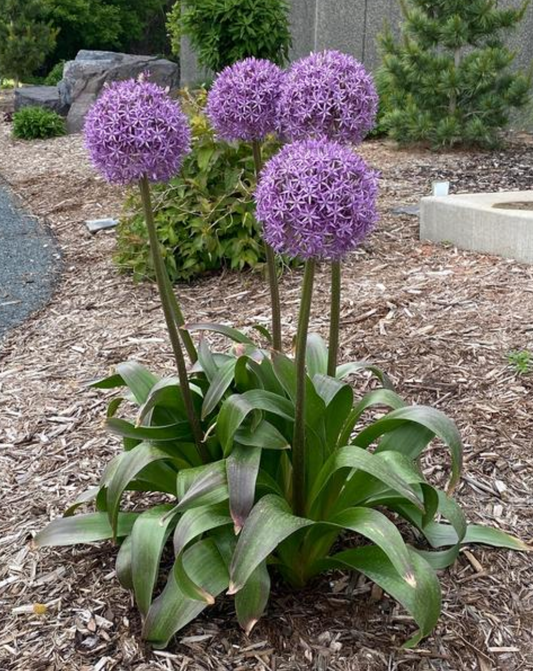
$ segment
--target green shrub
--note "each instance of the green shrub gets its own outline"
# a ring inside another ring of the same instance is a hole
[[[153,192],[156,224],[160,241],[163,248],[167,270],[173,282],[179,280],[190,280],[204,273],[227,267],[238,270],[260,266],[265,261],[259,226],[254,216],[255,208],[252,197],[255,181],[253,161],[250,148],[245,144],[230,144],[218,141],[202,110],[205,100],[205,93],[201,93],[198,98],[189,97],[186,106],[189,112],[193,136],[193,148],[178,176],[167,184],[154,186]],[[114,259],[120,267],[133,273],[137,280],[154,277],[140,197],[135,192],[128,197],[127,208],[131,213],[122,220],[118,228],[117,253]],[[264,145],[265,159],[273,154],[277,146],[272,140]]]
[[[47,75],[44,80],[44,84],[48,86],[54,86],[58,84],[63,78],[63,70],[65,62],[64,60],[59,61],[61,62],[56,63]]]
[[[491,147],[499,144],[502,130],[509,124],[511,112],[528,104],[530,79],[525,73],[511,69],[515,55],[506,45],[506,33],[518,26],[523,18],[527,2],[515,9],[502,8],[493,0],[473,0],[469,2],[445,2],[438,0],[401,0],[404,19],[401,39],[397,41],[389,30],[381,38],[383,62],[378,78],[386,110],[383,120],[384,126],[390,136],[402,144],[423,142],[436,147],[464,144]]]
[[[182,35],[188,37],[197,55],[200,64],[217,73],[226,66],[250,56],[268,59],[281,65],[287,61],[291,40],[289,21],[289,6],[286,0],[178,0],[169,15],[168,28],[174,53],[178,53]]]
[[[63,118],[55,112],[39,107],[26,107],[14,113],[13,120],[13,134],[15,138],[28,140],[41,139],[65,135],[65,123]]]

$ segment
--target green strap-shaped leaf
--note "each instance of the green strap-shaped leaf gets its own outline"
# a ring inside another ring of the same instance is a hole
[[[228,593],[235,594],[242,589],[256,568],[263,561],[271,554],[281,542],[299,530],[314,524],[313,521],[293,515],[286,501],[274,495],[267,495],[254,506],[241,532],[230,568],[231,583]]]
[[[177,487],[179,503],[176,507],[176,511],[184,511],[190,508],[220,503],[228,499],[228,491],[225,460],[192,469],[188,469],[180,471],[177,481]]]
[[[122,377],[117,373],[111,375],[106,377],[88,381],[86,384],[86,386],[98,389],[113,389],[122,387],[126,386],[126,384]]]
[[[337,441],[340,432],[353,405],[353,391],[350,386],[332,377],[321,375],[315,375],[313,379],[313,383],[318,393],[326,405],[325,417],[326,435],[326,440],[329,452],[333,451],[337,445]],[[342,444],[348,444],[348,441]]]
[[[227,459],[226,464],[230,511],[236,533],[240,532],[254,504],[257,477],[261,459],[261,449],[237,445]]]
[[[388,376],[378,367],[368,362],[352,362],[350,363],[342,364],[336,368],[336,378],[342,379],[354,373],[362,371],[369,371],[382,383],[383,387],[394,391],[394,386]]]
[[[204,398],[201,415],[203,420],[214,410],[225,394],[231,385],[234,375],[236,360],[232,359],[224,364],[217,372],[212,381]]]
[[[166,416],[170,418],[169,423],[178,421],[186,418],[186,414],[178,378],[173,376],[161,379],[154,385],[148,394],[145,401],[140,407],[136,419],[135,427],[140,427],[149,413],[156,407],[164,408],[166,412]]]
[[[115,570],[120,584],[126,589],[133,590],[132,567],[131,542],[131,533],[123,540],[116,558],[115,565]]]
[[[40,547],[51,546],[64,546],[97,542],[113,538],[113,530],[110,524],[107,513],[89,513],[63,518],[58,518],[49,523],[45,529],[38,533],[34,539],[35,544]],[[117,517],[115,535],[117,539],[128,535],[139,513],[119,513]]]
[[[294,421],[294,407],[291,401],[272,392],[261,390],[252,390],[241,394],[234,394],[224,401],[217,419],[217,434],[225,454],[231,450],[235,434],[250,413],[257,411],[269,412],[290,421]]]
[[[290,445],[286,437],[272,424],[266,420],[262,420],[256,427],[242,427],[236,432],[234,437],[235,443],[247,446],[273,450],[284,450],[289,449]]]
[[[213,323],[191,323],[184,327],[187,331],[192,332],[207,331],[221,334],[238,343],[253,345],[255,345],[254,341],[236,329],[224,325]]]
[[[139,473],[147,466],[157,461],[171,459],[168,453],[161,449],[148,443],[142,443],[130,451],[124,454],[108,486],[107,493],[107,502],[109,521],[114,531],[116,530],[119,507],[121,498],[130,481],[134,480]]]
[[[350,568],[363,574],[378,585],[401,604],[411,615],[419,627],[419,631],[405,643],[404,647],[413,648],[434,629],[439,617],[441,609],[441,594],[439,582],[433,570],[425,560],[411,549],[410,556],[416,581],[416,586],[412,586],[402,579],[385,553],[379,548],[375,546],[366,546],[342,552],[335,555],[324,562],[324,567],[333,568]]]
[[[169,534],[169,526],[172,522],[172,517],[167,515],[172,506],[168,505],[161,505],[146,511],[139,516],[134,525],[130,536],[131,540],[131,557],[132,583],[137,605],[143,616],[147,613],[151,603],[153,591],[157,580],[162,553]]]
[[[252,327],[256,330],[266,339],[269,344],[272,344],[273,340],[273,337],[271,333],[267,328],[260,324],[253,324]]]
[[[218,371],[218,367],[212,353],[206,338],[202,336],[198,348],[198,361],[203,371],[209,382],[212,382]]]
[[[175,572],[171,571],[166,585],[160,596],[154,600],[146,618],[143,630],[143,636],[154,648],[159,649],[165,648],[174,634],[194,619],[207,607],[206,603],[186,597],[176,579]],[[193,582],[215,597],[228,587],[229,578],[226,565],[216,545],[211,539],[200,541],[187,550],[183,558],[183,565],[188,575]]]
[[[238,622],[249,636],[253,628],[263,614],[266,608],[270,594],[271,583],[266,562],[262,562],[253,572],[244,586],[235,596],[235,605]]]
[[[77,509],[86,503],[90,502],[96,499],[101,489],[101,486],[96,486],[82,492],[75,500],[65,511],[63,514],[63,517],[68,517],[73,515]]]
[[[391,489],[399,493],[418,508],[424,510],[423,503],[415,490],[390,467],[385,460],[376,455],[357,447],[348,446],[339,449],[330,457],[322,469],[314,484],[311,495],[312,502],[319,496],[333,475],[342,469],[354,469],[362,471],[382,482]]]
[[[400,576],[413,587],[416,583],[408,548],[394,523],[379,511],[370,508],[358,507],[345,510],[328,520],[328,524],[351,530],[369,539],[383,551],[391,562]]]
[[[389,389],[376,389],[365,395],[346,417],[341,433],[338,440],[338,445],[340,446],[349,444],[355,426],[364,412],[368,409],[374,406],[386,406],[394,409],[398,409],[406,405],[399,395]]]
[[[272,362],[274,371],[278,380],[293,403],[296,401],[296,373],[295,362],[284,355],[275,351],[272,355]],[[309,376],[306,376],[305,403],[305,420],[308,425],[315,428],[323,422],[326,407],[324,402],[317,392]]]
[[[212,605],[216,602],[214,596],[205,589],[193,581],[185,568],[183,556],[181,553],[176,559],[173,567],[174,577],[178,586],[185,596],[194,601],[198,601],[207,605]]]
[[[327,374],[328,354],[328,349],[322,337],[317,334],[312,333],[308,335],[306,353],[306,364],[309,377],[312,379],[317,375],[321,375],[325,376]]]
[[[442,492],[431,486],[415,464],[402,454],[389,451],[378,453],[377,456],[387,462],[392,469],[403,479],[411,485],[419,485],[423,494],[425,513],[421,519],[423,526],[432,521],[438,511],[445,515],[454,525],[462,537],[466,531],[466,520],[462,511],[455,501]],[[386,499],[389,494],[386,492],[366,500],[367,505],[379,505],[381,497]],[[355,489],[356,485],[353,481],[349,486]],[[364,485],[359,484],[360,489],[364,490]]]
[[[131,361],[118,364],[117,371],[135,397],[136,401],[140,405],[144,403],[151,389],[159,381],[157,377],[137,362]]]
[[[195,540],[205,532],[210,531],[219,527],[231,524],[232,519],[229,513],[227,503],[202,506],[188,510],[183,514],[179,520],[175,530],[173,539],[175,556],[179,555],[191,541]]]
[[[106,420],[106,425],[111,432],[122,437],[131,438],[142,441],[161,442],[192,442],[192,435],[189,423],[185,421],[178,422],[170,425],[162,426],[152,426],[148,427],[144,426],[137,427],[125,420],[115,418],[111,418]]]
[[[442,412],[433,408],[421,406],[412,406],[395,410],[362,431],[355,440],[355,444],[365,448],[382,435],[390,432],[405,424],[409,423],[422,426],[431,431],[449,446],[452,458],[452,475],[450,481],[450,490],[456,485],[460,476],[462,465],[462,444],[460,435],[455,424]],[[397,449],[394,442],[387,449]],[[419,455],[407,454],[409,458],[413,459]]]
[[[499,529],[480,525],[468,525],[465,535],[461,542],[461,545],[474,544],[482,544],[497,547],[521,551],[533,551],[533,546],[529,545],[523,541]],[[424,533],[433,547],[439,547],[451,545],[455,545],[458,541],[458,536],[453,526],[446,524],[433,523],[424,528]]]

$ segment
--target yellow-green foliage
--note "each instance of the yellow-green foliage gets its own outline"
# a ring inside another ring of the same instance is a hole
[[[255,182],[253,160],[250,146],[244,143],[229,144],[217,140],[203,111],[206,98],[205,90],[197,94],[185,96],[185,106],[189,114],[193,137],[193,150],[186,159],[179,175],[167,184],[155,186],[153,190],[156,223],[166,265],[172,281],[192,279],[207,272],[218,270],[224,267],[239,270],[256,267],[264,262],[260,228],[255,218],[255,205],[252,198]],[[114,259],[124,269],[132,272],[137,280],[153,276],[151,261],[141,203],[137,191],[132,191],[127,202],[128,213],[118,227],[118,251]],[[271,156],[277,148],[275,141],[268,141],[264,147],[264,158]]]

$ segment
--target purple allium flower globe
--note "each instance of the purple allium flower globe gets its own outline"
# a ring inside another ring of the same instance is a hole
[[[363,160],[349,148],[338,143],[323,139],[302,141],[287,145],[265,165],[255,195],[257,206],[257,218],[263,224],[265,240],[278,252],[289,256],[307,259],[338,260],[357,247],[373,228],[377,220],[376,202],[377,190],[377,173],[368,167]]]
[[[282,82],[279,105],[280,131],[289,140],[299,140],[323,137],[344,143],[359,144],[374,126],[377,113],[378,97],[373,80],[361,63],[351,56],[334,50],[329,50],[312,54],[295,62],[288,70]]]
[[[184,157],[190,150],[190,132],[187,119],[177,103],[172,100],[165,89],[142,79],[115,82],[106,87],[87,115],[84,128],[86,146],[93,164],[110,183],[127,184],[140,181],[145,175],[150,182],[166,182],[178,172]]]
[[[284,73],[279,67],[270,61],[251,57],[226,67],[217,77],[208,95],[207,114],[218,135],[225,140],[259,141],[277,129],[277,105],[280,93],[280,88]]]

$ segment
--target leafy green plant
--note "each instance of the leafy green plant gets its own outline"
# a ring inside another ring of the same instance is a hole
[[[13,134],[15,138],[28,140],[49,138],[64,135],[66,131],[64,119],[55,112],[39,107],[34,107],[30,106],[17,111],[13,116]]]
[[[289,21],[289,4],[284,0],[178,0],[169,14],[167,24],[174,53],[179,54],[182,35],[188,37],[201,65],[215,72],[238,61],[251,56],[268,59],[281,65],[287,61],[291,40]]]
[[[533,362],[533,355],[530,351],[526,350],[520,350],[518,351],[513,351],[509,352],[508,357],[508,361],[510,365],[519,375],[524,375],[530,372]]]
[[[135,362],[119,365],[115,375],[93,384],[100,389],[123,388],[127,392],[111,401],[106,422],[110,431],[123,437],[124,450],[109,463],[98,486],[81,495],[60,519],[55,520],[35,538],[40,546],[94,542],[113,538],[120,543],[116,572],[122,584],[133,591],[144,620],[143,636],[155,647],[165,648],[173,634],[193,619],[224,591],[235,594],[237,619],[248,632],[265,610],[270,592],[270,575],[273,570],[298,588],[322,571],[338,568],[360,571],[400,602],[420,627],[406,645],[414,646],[433,629],[441,609],[441,594],[435,571],[454,563],[462,546],[476,542],[525,551],[528,546],[498,530],[468,524],[452,493],[461,473],[462,445],[456,426],[440,410],[405,404],[382,371],[364,362],[338,366],[335,377],[326,375],[328,352],[320,336],[309,336],[307,351],[307,400],[305,418],[308,452],[304,515],[294,515],[292,434],[295,416],[296,373],[294,360],[280,353],[271,353],[229,326],[189,325],[189,332],[213,330],[236,341],[231,353],[214,354],[202,338],[190,380],[209,458],[206,464],[195,448],[176,377],[159,379]],[[436,437],[445,443],[451,455],[450,483],[445,493],[423,475],[423,454]],[[362,370],[370,370],[382,385],[354,398],[353,388],[343,379]],[[153,507],[137,509],[125,504],[124,493],[138,491],[160,494]],[[117,412],[125,398],[139,407],[133,419],[117,418]],[[74,515],[76,509],[94,499],[96,512]],[[165,547],[173,548],[174,562],[170,568],[163,559]],[[155,591],[160,576],[169,573],[163,592]]]
[[[436,147],[470,144],[492,148],[500,142],[502,130],[508,126],[512,111],[526,106],[530,96],[531,77],[520,71],[510,70],[516,55],[506,46],[505,33],[515,29],[523,19],[528,1],[515,8],[502,7],[498,0],[472,0],[468,2],[433,0],[400,0],[403,17],[401,40],[396,40],[389,29],[380,37],[383,62],[378,78],[380,93],[386,109],[382,123],[392,138],[403,144],[423,142]]]
[[[66,61],[62,60],[57,63],[52,68],[47,75],[44,80],[44,84],[48,86],[53,86],[58,84],[63,78],[63,71],[65,62]]]
[[[254,163],[250,148],[243,144],[230,144],[218,141],[203,111],[205,92],[197,96],[188,96],[188,106],[193,136],[192,152],[185,160],[181,173],[167,184],[158,185],[153,189],[156,226],[167,270],[172,281],[192,279],[205,273],[226,267],[237,270],[261,267],[265,260],[259,225],[255,218],[255,207],[252,196],[255,183]],[[131,271],[137,280],[154,277],[140,197],[133,191],[127,202],[128,215],[123,218],[118,228],[116,263],[124,270]],[[271,140],[263,148],[264,155],[270,157],[279,145]]]

